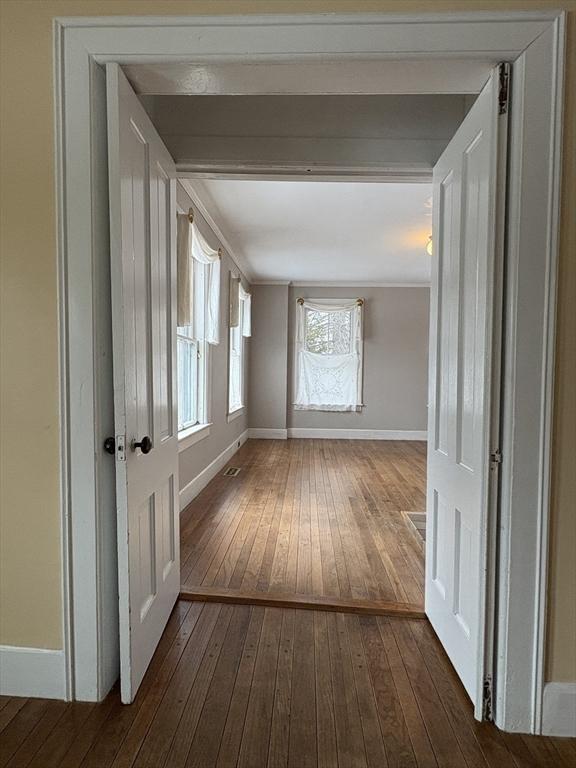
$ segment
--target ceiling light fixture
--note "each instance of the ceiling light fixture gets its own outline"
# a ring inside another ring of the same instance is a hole
[[[428,255],[432,256],[433,254],[433,246],[432,235],[429,235],[429,237],[426,246],[426,251]]]

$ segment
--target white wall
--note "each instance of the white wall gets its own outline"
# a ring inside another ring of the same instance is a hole
[[[237,446],[237,442],[244,434],[248,425],[248,412],[250,353],[250,338],[245,339],[244,392],[245,411],[242,415],[230,422],[227,421],[228,403],[228,364],[229,344],[228,321],[229,293],[229,275],[231,270],[241,277],[243,287],[247,290],[251,290],[247,280],[223,248],[221,271],[220,312],[220,344],[210,346],[211,383],[210,432],[209,436],[179,453],[179,482],[181,494],[181,503],[189,503],[191,490],[199,487],[193,484],[197,477],[231,446]],[[195,223],[213,248],[223,247],[202,216],[195,209]],[[194,206],[183,187],[178,184],[178,205],[184,212]]]
[[[296,287],[259,285],[254,288],[254,323],[251,353],[252,377],[250,389],[249,428],[258,430],[277,429],[370,430],[419,433],[427,429],[428,332],[429,322],[429,289],[425,287]],[[296,299],[300,296],[312,298],[362,296],[364,300],[364,407],[360,413],[342,413],[294,410],[291,405]],[[283,360],[287,360],[285,387]],[[274,386],[266,386],[267,381],[274,382]]]

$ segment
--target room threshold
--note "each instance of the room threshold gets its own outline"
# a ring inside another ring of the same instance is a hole
[[[226,603],[230,604],[299,609],[347,613],[359,615],[373,615],[394,616],[412,619],[426,619],[425,611],[418,604],[374,600],[341,598],[329,596],[251,591],[246,591],[216,587],[197,587],[182,585],[179,597],[183,601]]]

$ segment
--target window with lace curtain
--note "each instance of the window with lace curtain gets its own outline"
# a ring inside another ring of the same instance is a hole
[[[295,353],[295,390],[294,407],[301,410],[348,411],[359,410],[362,406],[362,313],[363,301],[358,299],[345,300],[337,299],[298,299]]]

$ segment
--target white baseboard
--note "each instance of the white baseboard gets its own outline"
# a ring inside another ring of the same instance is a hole
[[[549,682],[544,685],[542,719],[542,734],[547,736],[576,737],[576,683],[565,683]]]
[[[249,438],[256,439],[273,439],[286,440],[288,436],[288,430],[286,429],[251,428],[248,428],[248,434]]]
[[[244,444],[248,438],[248,430],[246,430],[238,437],[202,471],[180,491],[179,496],[181,511],[197,496],[225,465],[238,449],[240,445]]]
[[[1,645],[0,650],[0,695],[60,699],[66,699],[66,669],[64,651]]]
[[[427,431],[407,430],[381,430],[359,429],[327,429],[305,428],[288,428],[288,438],[338,439],[382,440],[408,440],[427,441]]]

